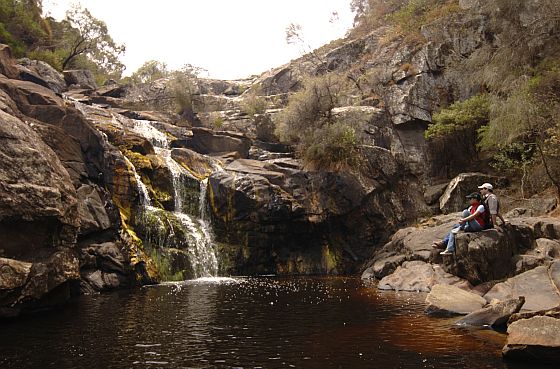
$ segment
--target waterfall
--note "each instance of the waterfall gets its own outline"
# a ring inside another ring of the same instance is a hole
[[[138,191],[140,195],[140,203],[144,209],[145,208],[151,206],[151,201],[148,189],[146,185],[142,181],[140,176],[137,172],[135,167],[131,161],[124,155],[124,158],[127,164],[128,168],[132,170],[135,178]]]
[[[154,127],[150,121],[142,120],[133,120],[132,130],[150,141],[154,147],[157,155],[163,159],[171,173],[172,178],[174,201],[174,210],[172,214],[178,221],[187,237],[188,245],[183,245],[187,250],[195,278],[218,276],[218,265],[208,213],[208,208],[206,199],[208,180],[199,181],[172,158],[167,134]],[[199,211],[199,217],[188,214],[187,208],[189,204],[184,203],[184,195],[189,181],[195,181],[200,183],[200,192],[198,204],[190,204],[196,206]],[[141,192],[145,194],[147,201],[142,201],[142,205],[155,215],[163,210],[155,209],[150,206],[149,195],[146,188],[135,171]],[[173,237],[176,231],[169,222],[170,233],[167,238]]]

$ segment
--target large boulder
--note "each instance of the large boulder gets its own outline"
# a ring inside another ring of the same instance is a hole
[[[0,259],[0,313],[0,317],[13,317],[24,313],[28,313],[55,307],[61,305],[70,298],[80,277],[78,261],[70,249],[53,252],[49,257],[38,258],[32,263],[19,262],[14,260]]]
[[[432,260],[435,252],[432,244],[436,241],[440,241],[448,234],[452,227],[457,221],[459,214],[453,214],[432,218],[416,227],[410,227],[399,230],[391,237],[390,241],[377,251],[367,264],[362,276],[363,279],[374,278],[382,278],[394,272],[397,267],[407,260],[421,260],[427,262]]]
[[[453,285],[467,290],[470,286],[468,282],[464,280],[443,271],[439,265],[434,265],[426,263],[422,261],[410,261],[404,263],[396,269],[394,273],[383,278],[378,284],[378,288],[382,290],[410,291],[413,292],[430,292],[435,285]]]
[[[25,67],[27,71],[31,73],[40,78],[39,84],[43,85],[49,88],[55,92],[55,93],[60,94],[67,90],[67,86],[63,75],[51,66],[43,61],[36,60],[32,60],[27,58],[23,58],[18,61],[19,65]],[[21,72],[20,73],[20,77],[22,77]],[[34,82],[33,80],[30,81]]]
[[[77,89],[75,88],[83,89],[94,90],[98,87],[94,77],[90,70],[64,70],[63,73],[65,81],[68,87],[72,89]]]
[[[461,211],[467,207],[467,202],[465,196],[473,192],[478,192],[478,186],[486,182],[492,183],[495,187],[499,188],[506,185],[506,180],[500,177],[496,177],[481,173],[462,173],[451,180],[440,199],[440,210],[444,213],[448,213]]]
[[[525,302],[524,296],[521,296],[517,298],[504,301],[494,301],[485,307],[479,310],[477,310],[459,319],[455,324],[461,326],[498,326],[505,325],[513,314],[518,313]]]
[[[79,224],[76,194],[69,175],[56,155],[27,124],[16,118],[0,111],[0,153],[3,158],[0,162],[0,226],[2,237],[0,248],[5,257],[22,257],[33,255],[37,249],[61,245],[71,247],[76,240]]]
[[[484,297],[489,301],[495,299],[503,301],[524,296],[526,301],[522,310],[535,311],[550,309],[560,305],[560,295],[559,291],[560,283],[560,261],[556,261],[550,266],[541,266],[511,278],[501,283],[496,284]]]
[[[0,74],[2,74],[9,78],[17,78],[18,74],[18,71],[14,64],[15,64],[15,60],[13,58],[12,52],[9,46],[4,44],[0,44]]]
[[[538,253],[536,240],[540,239],[539,243],[543,246],[546,242],[551,247],[544,251],[554,254],[555,240],[560,239],[560,221],[556,218],[539,217],[534,218],[528,217],[524,218],[511,219],[508,225],[475,233],[459,233],[456,237],[456,250],[454,255],[444,258],[444,269],[448,272],[459,276],[468,280],[474,284],[511,277],[516,274],[540,265],[546,265],[552,263],[552,258]]]
[[[522,360],[533,362],[559,363],[560,361],[560,318],[544,315],[538,315],[525,319],[521,319],[514,322],[509,325],[507,330],[508,334],[507,341],[502,351],[503,355],[506,359]]]
[[[486,300],[478,295],[455,286],[449,285],[443,285],[439,284],[432,287],[431,291],[426,298],[427,307],[425,312],[429,314],[444,315],[468,314],[478,310],[487,304]]]

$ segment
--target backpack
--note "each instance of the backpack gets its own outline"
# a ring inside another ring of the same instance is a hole
[[[482,202],[483,207],[484,205],[484,212],[482,215],[482,217],[484,221],[485,226],[484,229],[490,229],[494,227],[493,222],[492,224],[492,219],[487,201],[488,198],[485,198]]]

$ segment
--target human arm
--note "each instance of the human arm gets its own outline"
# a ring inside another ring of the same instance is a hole
[[[472,214],[459,220],[459,224],[463,224],[472,220],[473,220],[481,215],[484,211],[484,207],[483,205],[479,205],[477,208],[477,210]]]

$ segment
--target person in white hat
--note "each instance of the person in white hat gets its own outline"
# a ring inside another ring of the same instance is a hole
[[[488,183],[484,183],[478,187],[483,198],[484,205],[488,208],[489,212],[489,228],[497,225],[496,221],[498,217],[504,226],[506,222],[500,213],[500,206],[498,197],[493,193],[493,188],[492,184]]]

